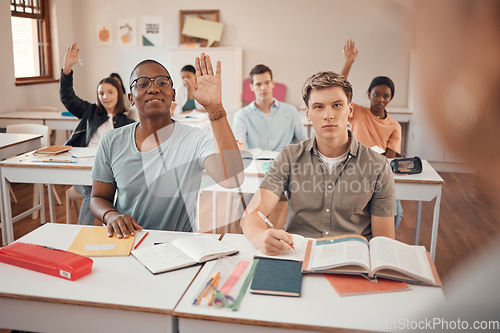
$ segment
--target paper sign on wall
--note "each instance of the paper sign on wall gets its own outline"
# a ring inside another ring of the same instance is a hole
[[[195,18],[196,17],[187,16],[185,19],[182,31],[182,34],[185,35],[205,39],[209,40],[208,41],[207,47],[209,47],[216,41],[220,41],[223,29],[223,23],[207,20]]]
[[[142,16],[142,46],[163,46],[162,16]]]
[[[136,41],[137,37],[137,26],[136,19],[132,18],[126,19],[118,19],[117,22],[118,45],[136,46]]]
[[[106,24],[102,25],[97,25],[97,45],[100,46],[108,46],[112,45],[112,35],[111,24]]]

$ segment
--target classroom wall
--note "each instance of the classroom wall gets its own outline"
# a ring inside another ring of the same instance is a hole
[[[369,1],[363,0],[341,1],[322,0],[302,1],[274,0],[235,1],[231,0],[214,0],[209,2],[201,0],[182,1],[164,0],[137,1],[132,0],[88,0],[72,2],[74,38],[80,44],[83,67],[76,66],[75,73],[79,86],[78,93],[83,97],[89,99],[95,98],[95,84],[104,76],[115,70],[128,79],[131,70],[136,63],[145,58],[153,58],[168,63],[170,49],[178,46],[178,22],[179,10],[200,9],[220,9],[220,19],[225,25],[220,46],[239,46],[243,48],[243,69],[245,78],[256,63],[265,63],[273,70],[275,80],[288,86],[287,102],[302,107],[301,87],[307,77],[320,70],[340,70],[343,64],[342,46],[347,38],[356,39],[360,54],[350,77],[355,89],[354,101],[367,103],[366,90],[373,76],[384,75],[392,77],[397,85],[397,92],[392,104],[396,106],[407,106],[407,96],[409,52],[411,41],[410,28],[401,17],[406,9],[399,1]],[[164,25],[164,47],[128,47],[116,45],[116,30],[112,47],[97,47],[95,37],[96,25],[109,23],[115,25],[118,18],[136,18],[139,26],[142,15],[162,15]],[[192,62],[192,59],[186,59],[186,63]],[[171,67],[170,71],[180,70]],[[61,47],[61,59],[64,53]]]
[[[314,0],[310,1],[266,0],[256,0],[249,2],[226,0],[214,0],[208,5],[204,0],[178,1],[151,0],[147,1],[123,0],[95,0],[77,1],[51,0],[53,17],[52,24],[56,76],[58,76],[66,48],[73,40],[79,42],[83,66],[75,66],[75,89],[83,99],[95,100],[95,85],[102,78],[114,70],[127,78],[136,62],[146,58],[154,58],[167,63],[171,48],[178,47],[178,12],[184,9],[220,9],[220,19],[225,25],[220,46],[239,46],[243,48],[243,69],[245,78],[256,63],[264,63],[271,67],[276,81],[288,86],[287,102],[302,107],[301,86],[307,77],[320,70],[340,70],[343,63],[342,47],[346,39],[351,38],[356,40],[360,53],[358,60],[349,77],[355,89],[354,101],[365,104],[367,100],[365,91],[371,79],[377,75],[388,75],[396,82],[397,93],[392,103],[393,106],[407,106],[407,96],[409,51],[411,44],[410,26],[401,18],[407,8],[402,1],[393,0],[375,1],[354,0],[348,1]],[[7,96],[0,107],[0,112],[36,105],[51,105],[63,108],[58,100],[57,83],[18,87],[14,86],[14,74],[11,45],[9,2],[3,1],[0,5],[0,41],[4,47],[0,51],[2,61],[0,68],[6,79],[1,81],[2,95]],[[136,18],[139,26],[142,15],[162,15],[164,25],[164,45],[160,47],[126,47],[117,45],[115,30],[113,46],[97,47],[95,33],[97,24],[111,24],[115,27],[118,18]]]
[[[128,86],[128,77],[132,68],[140,61],[146,58],[154,58],[168,65],[171,49],[178,46],[179,10],[202,9],[220,9],[220,19],[225,25],[220,46],[237,46],[243,48],[243,78],[247,77],[250,70],[255,64],[264,63],[273,70],[275,81],[283,83],[288,87],[286,102],[302,108],[301,87],[307,77],[321,70],[341,70],[343,63],[342,47],[347,39],[355,39],[360,54],[348,78],[354,89],[354,102],[368,106],[366,90],[372,78],[379,75],[385,75],[392,78],[396,86],[396,92],[390,107],[411,107],[408,92],[409,86],[410,50],[415,47],[412,30],[413,22],[409,15],[412,1],[396,0],[296,0],[255,0],[251,1],[213,0],[209,2],[202,0],[147,0],[143,1],[129,0],[51,0],[55,70],[58,77],[66,48],[74,41],[78,41],[83,66],[75,65],[75,90],[80,97],[93,102],[96,98],[95,88],[98,81],[112,72],[118,72]],[[0,49],[0,69],[4,76],[0,83],[2,98],[0,113],[34,105],[48,105],[63,108],[58,96],[58,83],[15,87],[11,44],[9,2],[3,0],[0,4],[0,43],[5,46]],[[164,45],[160,47],[128,46],[117,46],[116,21],[121,18],[136,18],[139,29],[142,16],[162,15],[163,22]],[[424,139],[437,136],[430,130],[420,106],[412,109],[414,113],[409,136],[408,154],[432,160],[446,159],[443,149],[432,149],[433,146],[441,147],[438,142]],[[97,47],[96,31],[97,24],[112,24],[113,46]],[[172,73],[180,68],[169,68]],[[234,110],[228,110],[229,115],[233,114]],[[194,59],[186,59],[187,64]]]

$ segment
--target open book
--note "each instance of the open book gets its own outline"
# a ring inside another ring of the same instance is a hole
[[[165,272],[190,266],[201,263],[228,255],[234,254],[239,251],[208,235],[194,235],[177,239],[169,243],[164,243],[138,249],[130,253],[149,270],[154,274]]]
[[[364,237],[357,235],[346,235],[337,237],[323,238],[308,241],[305,258],[302,268],[302,272],[360,274],[374,280],[377,276],[418,284],[440,286],[441,283],[429,254],[423,246],[413,246],[385,237],[375,237],[369,243]]]
[[[278,156],[279,152],[267,150],[263,150],[258,148],[253,148],[247,150],[241,151],[241,157],[244,158],[259,160],[273,160]]]

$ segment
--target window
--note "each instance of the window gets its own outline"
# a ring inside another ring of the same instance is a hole
[[[16,85],[20,85],[51,82],[55,82],[53,74],[49,12],[49,0],[11,0],[11,21]]]

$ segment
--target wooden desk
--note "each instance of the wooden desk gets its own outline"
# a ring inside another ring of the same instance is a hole
[[[388,331],[389,324],[401,318],[412,318],[415,314],[431,305],[443,300],[443,295],[440,288],[411,285],[411,290],[398,292],[344,297],[340,297],[321,274],[305,274],[302,284],[302,295],[298,298],[250,294],[248,289],[237,312],[227,309],[220,309],[192,304],[203,284],[207,281],[216,262],[207,262],[174,310],[174,316],[179,317],[179,328],[181,333],[200,332],[283,332],[283,329],[293,329],[292,332],[331,331],[336,329],[359,330],[373,330]],[[241,251],[237,256],[244,260],[251,260],[256,248],[241,234],[225,234],[223,241]]]
[[[75,281],[71,281],[6,264],[0,263],[0,327],[42,332],[176,332],[176,321],[172,314],[175,306],[199,270],[201,266],[195,266],[163,274],[153,275],[132,256],[125,257],[93,257],[94,262],[92,273]],[[82,226],[48,223],[18,240],[53,247],[60,249],[67,249]],[[140,247],[151,245],[155,242],[171,241],[176,238],[192,234],[186,233],[150,230],[149,236],[141,243]],[[145,232],[140,231],[136,243]]]
[[[64,116],[59,112],[30,111],[13,111],[11,112],[0,113],[0,127],[3,128],[13,124],[32,123],[36,123],[46,125],[52,130],[75,130],[79,120],[76,116]]]
[[[29,151],[37,149],[41,147],[41,143],[42,135],[22,134],[0,133],[0,160],[3,160],[9,157],[15,156]],[[1,224],[2,228],[2,238],[3,244],[7,244],[7,235],[3,205],[0,204],[0,219]],[[2,194],[0,192],[0,203],[1,203]],[[9,201],[10,199],[10,192],[9,194]]]
[[[431,201],[435,198],[432,226],[432,230],[430,247],[430,251],[433,261],[435,258],[439,221],[439,216],[442,188],[444,181],[426,160],[423,160],[423,169],[422,173],[414,175],[394,175],[396,187],[396,198],[402,200],[418,201],[416,224],[415,246],[419,244],[419,238],[421,217],[422,201]],[[254,162],[245,168],[245,180],[241,187],[241,193],[255,193],[259,187],[265,174],[262,168],[263,161]],[[205,191],[213,191],[213,200],[216,201],[216,192],[233,192],[238,193],[239,189],[227,189],[215,184],[208,174],[204,174],[202,181],[202,189]],[[213,209],[213,216],[214,226],[216,226],[216,205],[214,202]]]

